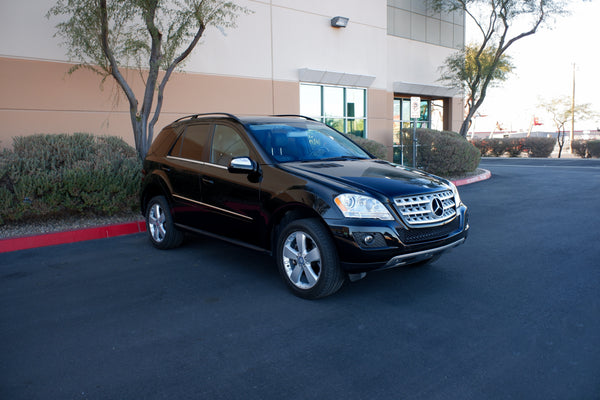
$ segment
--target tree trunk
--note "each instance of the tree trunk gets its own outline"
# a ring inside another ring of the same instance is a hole
[[[561,158],[561,155],[564,144],[564,131],[562,131],[562,135],[561,136],[561,132],[559,129],[557,140],[559,148],[558,157],[559,158]]]

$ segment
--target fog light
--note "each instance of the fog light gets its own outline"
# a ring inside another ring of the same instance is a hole
[[[352,234],[357,244],[362,248],[381,248],[387,246],[386,241],[384,237],[381,233],[371,232],[355,232]]]

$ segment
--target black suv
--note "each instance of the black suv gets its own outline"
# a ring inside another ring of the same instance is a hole
[[[146,220],[148,236],[154,246],[161,249],[173,248],[181,244],[184,232],[207,234],[272,254],[287,285],[296,295],[306,298],[320,298],[336,292],[347,279],[355,280],[374,270],[409,264],[425,264],[438,258],[441,253],[464,242],[469,228],[466,207],[461,201],[456,187],[447,180],[375,158],[344,135],[320,122],[300,116],[240,117],[220,113],[194,115],[177,120],[163,129],[151,146],[144,163],[144,181],[141,193],[141,208]]]

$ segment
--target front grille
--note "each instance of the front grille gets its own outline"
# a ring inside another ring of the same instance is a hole
[[[454,220],[446,224],[439,226],[423,228],[407,229],[409,230],[401,229],[397,229],[401,241],[406,244],[416,243],[440,239],[449,235],[459,229],[459,218],[455,218]]]
[[[394,198],[394,203],[404,222],[409,226],[432,226],[439,225],[452,218],[456,215],[456,206],[452,189],[439,192]]]

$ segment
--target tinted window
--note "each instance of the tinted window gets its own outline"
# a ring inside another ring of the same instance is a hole
[[[236,157],[249,156],[249,150],[239,133],[229,126],[221,125],[216,125],[212,144],[211,157],[211,161],[212,163],[224,166],[228,166],[232,158]]]
[[[354,143],[341,134],[323,124],[303,121],[304,122],[288,122],[284,124],[254,124],[249,126],[251,132],[266,152],[279,162],[298,161],[308,161],[332,158],[370,158],[370,156]]]
[[[202,161],[203,159],[204,150],[208,142],[210,135],[210,125],[206,124],[195,125],[187,126],[183,134],[179,137],[172,150],[170,155],[193,160]]]

